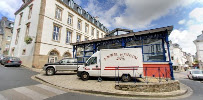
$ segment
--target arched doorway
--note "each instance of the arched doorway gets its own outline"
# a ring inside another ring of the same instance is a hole
[[[63,56],[63,58],[71,58],[72,56],[70,52],[65,52]]]
[[[48,61],[49,63],[53,63],[57,61],[59,57],[59,53],[56,51],[54,50],[50,52],[49,55]]]

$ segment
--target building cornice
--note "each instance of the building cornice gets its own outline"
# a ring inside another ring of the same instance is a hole
[[[31,0],[23,4],[22,5],[14,14],[16,15],[29,5],[30,3],[34,1],[35,0]]]

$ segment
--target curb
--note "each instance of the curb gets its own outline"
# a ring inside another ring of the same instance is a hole
[[[59,86],[46,81],[47,80],[45,80],[41,78],[36,75],[34,76],[32,76],[32,78],[37,79],[37,80],[48,84],[56,87],[69,90],[73,91],[86,93],[97,94],[112,96],[116,96],[129,97],[129,96],[132,97],[138,97],[153,98],[159,98],[174,97],[181,96],[187,94],[188,94],[188,92],[192,91],[192,89],[185,85],[181,83],[180,84],[182,88],[185,88],[183,92],[181,91],[180,93],[172,94],[165,94],[165,95],[162,93],[152,93],[152,94],[141,92],[133,92],[133,94],[123,94],[119,93],[105,92],[99,91],[87,90],[73,89],[69,89],[62,86]],[[138,94],[135,93],[140,93]],[[140,94],[141,93],[143,94]]]

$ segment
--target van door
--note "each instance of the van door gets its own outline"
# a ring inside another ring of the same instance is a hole
[[[90,76],[100,76],[101,67],[99,63],[98,62],[98,58],[96,57],[91,57],[88,61],[86,65],[86,69],[90,70],[88,72]]]

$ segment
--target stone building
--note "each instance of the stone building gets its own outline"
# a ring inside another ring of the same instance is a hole
[[[7,55],[8,55],[10,44],[12,36],[13,26],[14,23],[6,18],[7,17],[2,17],[2,19],[0,21],[0,54]]]
[[[197,51],[196,56],[197,58],[196,59],[198,60],[200,69],[202,69],[203,71],[203,32],[202,30],[202,34],[198,36],[197,37],[197,38],[194,42],[195,46],[196,44],[196,49]]]
[[[54,62],[64,57],[73,57],[72,50],[73,52],[73,47],[70,43],[78,42],[101,38],[105,36],[105,34],[109,32],[107,28],[96,19],[78,5],[72,0],[23,0],[23,5],[17,10],[15,14],[16,16],[12,40],[10,48],[10,55],[20,57],[24,65],[30,67],[42,68],[45,63],[50,62]]]

